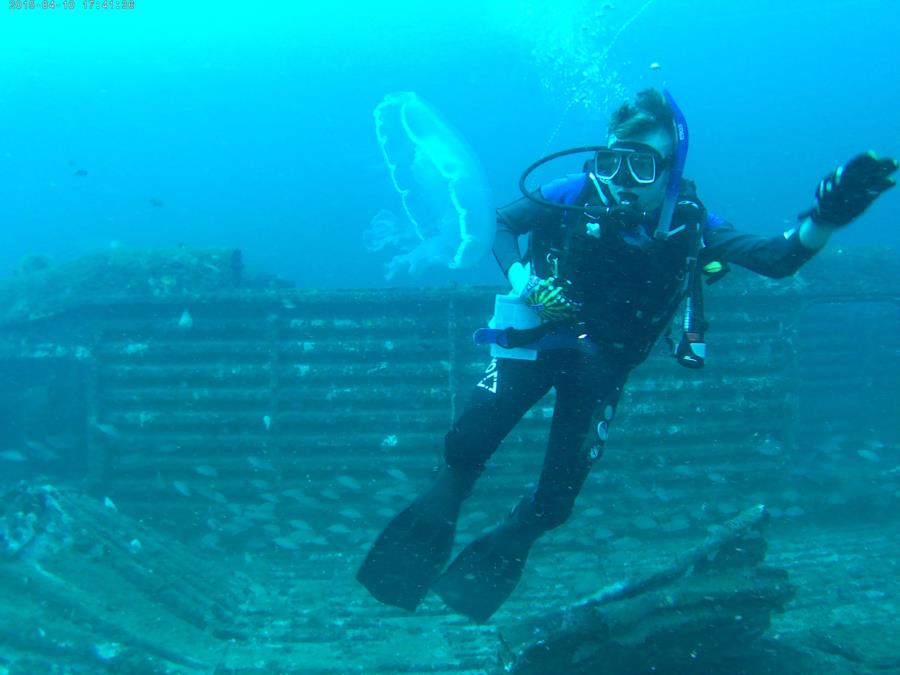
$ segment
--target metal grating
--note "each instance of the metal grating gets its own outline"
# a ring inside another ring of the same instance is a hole
[[[485,321],[491,305],[491,289],[442,289],[367,291],[301,291],[277,287],[238,289],[225,287],[193,293],[129,292],[51,307],[38,319],[6,321],[3,340],[7,352],[36,363],[49,352],[80,365],[85,402],[83,472],[90,483],[140,515],[207,533],[232,525],[232,534],[255,534],[248,508],[284,518],[295,512],[319,514],[321,530],[335,525],[335,506],[367,514],[374,494],[385,514],[408,498],[440,456],[443,435],[487,361],[486,353],[470,345],[471,330]],[[667,490],[697,489],[697,480],[710,495],[753,495],[769,489],[803,430],[798,396],[808,396],[818,358],[837,365],[848,345],[838,340],[803,348],[803,367],[797,357],[799,320],[808,305],[835,298],[897,298],[889,265],[871,266],[839,255],[793,279],[775,282],[739,272],[709,291],[710,356],[704,372],[685,371],[663,356],[653,356],[634,373],[625,394],[601,471],[640,476],[645,485]],[[534,408],[509,437],[492,463],[503,470],[504,486],[491,494],[505,501],[534,481],[542,454],[553,394]],[[851,270],[877,269],[886,275],[862,277]],[[838,383],[843,375],[832,367],[827,380]],[[270,523],[271,535],[284,530]],[[673,518],[685,509],[672,507]],[[403,473],[410,481],[390,478]]]

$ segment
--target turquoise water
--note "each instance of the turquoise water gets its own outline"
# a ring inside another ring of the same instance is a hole
[[[607,114],[636,90],[651,86],[671,89],[692,127],[687,172],[707,206],[746,231],[777,235],[795,223],[823,174],[865,148],[899,156],[896,38],[900,7],[894,0],[695,1],[677,0],[344,3],[340,4],[135,1],[128,8],[5,1],[0,10],[0,621],[0,675],[47,673],[485,673],[545,635],[559,608],[673,567],[689,573],[620,611],[613,647],[604,673],[900,673],[898,558],[900,323],[898,192],[888,193],[795,277],[772,282],[738,270],[708,291],[709,349],[706,370],[689,372],[656,354],[629,380],[606,453],[585,484],[571,519],[536,545],[519,588],[488,625],[477,626],[450,612],[432,593],[414,614],[374,602],[353,576],[384,524],[428,484],[447,429],[485,368],[486,350],[472,345],[471,332],[486,322],[501,276],[490,255],[464,269],[424,268],[410,275],[403,255],[418,246],[407,210],[430,240],[420,255],[452,261],[462,213],[479,212],[479,237],[488,238],[490,208],[514,199],[521,170],[547,152],[604,141]],[[539,476],[553,403],[552,394],[529,411],[492,460],[462,513],[456,550],[502,519]],[[765,503],[769,528],[721,554],[691,558],[689,552],[739,513],[762,514]],[[591,638],[606,629],[589,622],[587,630],[553,654],[591,658]],[[399,119],[397,101],[418,101],[415,124]],[[561,160],[546,169],[547,178],[580,168]],[[530,672],[571,672],[548,664]]]
[[[391,253],[370,254],[362,243],[366,226],[381,209],[400,210],[375,138],[372,110],[388,92],[414,90],[462,134],[480,159],[497,204],[515,198],[517,175],[526,164],[549,151],[599,140],[609,110],[636,89],[651,85],[671,88],[693,128],[689,171],[707,204],[748,231],[777,232],[808,204],[811,191],[823,173],[865,147],[900,155],[895,114],[900,94],[895,86],[897,5],[887,0],[747,3],[651,1],[565,2],[342,3],[339,10],[310,3],[187,3],[135,1],[133,9],[57,9],[9,9],[6,0],[0,14],[0,113],[6,121],[0,135],[0,222],[4,223],[0,273],[12,272],[25,254],[42,253],[60,260],[109,246],[239,246],[249,260],[305,286],[381,286]],[[897,242],[897,200],[887,199],[842,237],[843,241]],[[424,281],[498,281],[492,260],[464,274],[427,274]],[[392,284],[424,282],[396,277]]]

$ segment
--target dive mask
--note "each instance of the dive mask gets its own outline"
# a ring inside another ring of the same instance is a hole
[[[597,149],[594,156],[594,174],[600,181],[611,182],[624,168],[637,185],[648,185],[656,182],[664,169],[669,165],[670,161],[662,156],[654,147],[640,143],[623,142],[614,144],[608,148]]]

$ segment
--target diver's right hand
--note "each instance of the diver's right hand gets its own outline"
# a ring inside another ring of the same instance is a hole
[[[900,166],[897,160],[890,158],[879,158],[873,151],[854,156],[849,162],[829,174],[820,182],[815,194],[816,203],[814,207],[801,215],[801,218],[810,217],[818,225],[835,229],[845,226],[864,212],[879,195],[896,185],[896,181],[891,176]]]
[[[521,296],[525,303],[535,311],[543,322],[560,321],[576,318],[581,308],[581,304],[566,297],[563,286],[556,277],[543,278],[532,275],[522,291]]]

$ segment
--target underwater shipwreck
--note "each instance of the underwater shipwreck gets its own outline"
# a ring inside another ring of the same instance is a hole
[[[55,266],[34,262],[0,284],[0,611],[0,673],[748,673],[899,673],[900,449],[900,265],[895,251],[882,248],[826,251],[792,280],[770,281],[737,271],[708,291],[709,357],[704,371],[687,371],[662,354],[652,356],[630,379],[605,456],[592,472],[569,523],[543,538],[511,600],[484,626],[451,614],[432,596],[415,615],[377,604],[353,579],[375,533],[426,482],[440,455],[444,433],[489,357],[470,338],[490,314],[494,289],[465,287],[373,290],[304,290],[247,268],[238,250],[113,250]],[[534,408],[503,444],[463,509],[458,547],[494,523],[537,476],[553,396]]]

